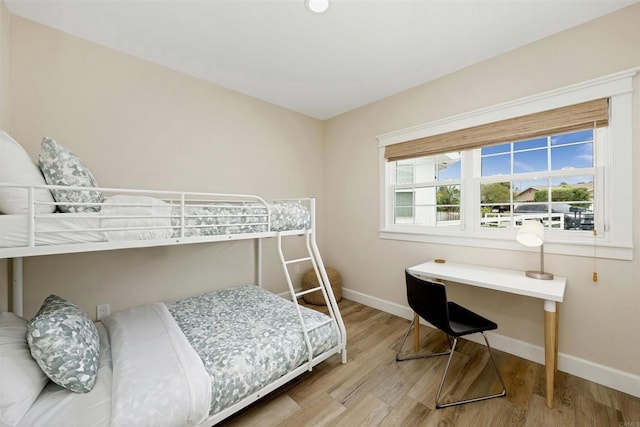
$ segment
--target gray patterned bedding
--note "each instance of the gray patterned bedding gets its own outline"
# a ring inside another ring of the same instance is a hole
[[[308,360],[308,354],[294,304],[289,301],[253,285],[248,285],[237,288],[228,289],[165,304],[192,346],[204,362],[204,366],[210,377],[212,393],[210,415],[218,412],[274,381]],[[325,324],[309,333],[314,355],[318,355],[337,345],[337,334],[332,324]],[[301,306],[308,329],[326,321],[328,316]]]
[[[153,197],[124,195],[114,195],[106,198],[99,212],[85,212],[81,214],[55,213],[38,215],[34,220],[35,228],[34,244],[38,246],[49,246],[73,243],[82,243],[170,239],[181,237],[181,207]],[[310,228],[311,215],[309,210],[303,203],[288,201],[271,201],[265,205],[249,202],[220,202],[204,204],[186,204],[184,214],[184,237],[199,237],[259,233],[271,231],[306,230]],[[29,217],[25,215],[0,215],[0,248],[27,246],[29,241]],[[268,217],[267,206],[272,216]]]
[[[182,210],[181,206],[150,197],[140,196],[117,195],[107,198],[99,213],[102,218],[101,226],[106,232],[106,236],[109,241],[166,239],[181,237],[183,225],[184,237],[192,237],[256,233],[272,231],[301,230],[310,229],[310,211],[301,203],[288,201],[278,201],[268,202],[267,206],[254,202],[219,202],[186,204],[184,210],[184,225],[182,221]],[[271,217],[268,216],[268,209],[271,213]]]
[[[264,232],[268,231],[267,225],[269,224],[266,208],[262,205],[246,203],[220,203],[213,205],[201,205],[187,206],[185,210],[185,237]],[[310,220],[310,213],[302,204],[290,202],[268,202],[271,213],[271,231],[299,230],[309,228]],[[172,226],[180,226],[179,208],[174,208],[172,215]],[[180,228],[174,230],[174,237],[179,237]]]

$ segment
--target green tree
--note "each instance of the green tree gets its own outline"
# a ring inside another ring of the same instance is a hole
[[[498,182],[500,183],[483,184],[481,188],[481,202],[490,204],[493,203],[497,204],[500,203],[502,204],[511,202],[510,201],[511,190],[509,182]]]
[[[460,205],[460,190],[458,186],[440,186],[436,195],[437,206],[448,205]],[[440,208],[439,206],[438,210],[450,210],[447,208]]]
[[[589,190],[586,188],[576,188],[562,187],[553,189],[551,193],[552,201],[555,202],[566,202],[587,201],[591,201]],[[548,202],[548,192],[545,190],[538,190],[534,195],[534,201],[539,202]],[[572,205],[586,208],[590,207],[588,203],[584,204],[572,204]]]

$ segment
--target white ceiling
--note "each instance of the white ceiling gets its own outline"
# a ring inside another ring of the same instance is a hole
[[[333,0],[327,12],[317,15],[309,13],[301,0],[4,0],[11,13],[80,37],[319,119],[326,119],[431,80],[632,4],[633,0]]]

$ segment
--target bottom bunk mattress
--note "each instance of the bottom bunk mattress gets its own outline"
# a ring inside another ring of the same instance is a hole
[[[134,425],[175,426],[204,425],[219,413],[257,392],[308,361],[308,352],[295,306],[292,302],[253,285],[246,285],[236,288],[221,290],[175,302],[150,304],[115,313],[103,320],[104,327],[98,323],[100,342],[100,365],[95,386],[87,393],[73,393],[50,381],[17,425],[22,426],[66,425],[127,426]],[[315,328],[309,334],[314,356],[337,352],[338,334],[329,317],[314,310],[300,307],[307,329]]]
[[[308,352],[303,333],[294,304],[257,286],[247,285],[238,288],[222,290],[166,304],[170,312],[185,335],[202,360],[211,380],[212,397],[211,402],[211,414],[216,413],[269,384],[308,361]],[[313,329],[309,334],[314,357],[337,346],[337,333],[325,314],[300,306],[307,329]]]

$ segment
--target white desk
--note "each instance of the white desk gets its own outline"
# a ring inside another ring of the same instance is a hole
[[[499,269],[473,265],[449,262],[441,263],[431,261],[409,268],[411,273],[427,278],[431,278],[496,290],[537,298],[544,300],[546,395],[546,403],[549,408],[553,407],[553,397],[555,373],[557,369],[558,303],[563,301],[566,282],[566,278],[555,276],[553,280],[540,280],[527,277],[523,271]],[[419,340],[419,322],[415,322],[415,344],[417,347]]]

